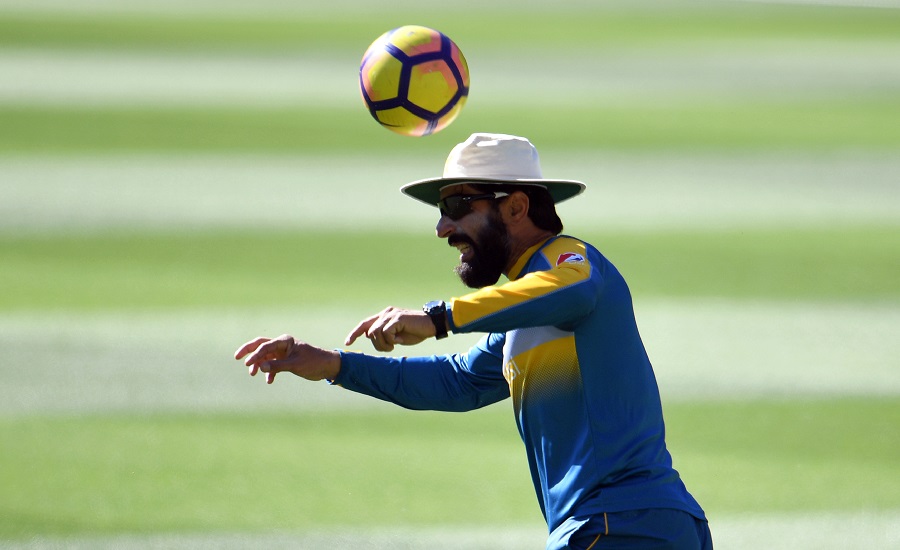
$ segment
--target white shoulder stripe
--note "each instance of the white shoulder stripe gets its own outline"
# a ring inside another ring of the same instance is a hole
[[[504,357],[512,358],[546,343],[570,336],[573,333],[569,331],[564,331],[552,326],[542,326],[529,328],[512,330],[507,333],[504,348]]]

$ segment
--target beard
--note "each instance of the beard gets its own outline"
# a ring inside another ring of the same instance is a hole
[[[479,230],[474,240],[466,235],[451,235],[448,239],[448,244],[454,246],[459,243],[467,243],[472,249],[471,259],[467,261],[462,261],[454,270],[464,284],[469,287],[475,289],[481,288],[495,284],[499,279],[508,263],[510,252],[510,245],[507,230],[505,225],[498,215],[494,213],[488,217],[488,223]]]

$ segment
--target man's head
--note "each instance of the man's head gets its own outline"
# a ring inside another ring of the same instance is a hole
[[[460,251],[459,264],[454,270],[465,285],[471,288],[480,288],[494,284],[507,267],[512,251],[512,244],[508,228],[500,211],[499,202],[510,196],[506,193],[498,192],[482,192],[470,185],[460,185],[446,190],[442,195],[441,216],[436,227],[436,232],[439,237],[447,240],[448,245],[456,248]]]
[[[585,188],[583,183],[570,180],[549,180],[542,177],[537,151],[527,139],[503,134],[473,134],[468,140],[456,146],[451,152],[445,165],[443,177],[417,181],[402,187],[404,193],[425,203],[439,206],[441,216],[436,228],[437,235],[460,250],[460,263],[456,271],[467,286],[478,288],[496,283],[500,275],[508,272],[515,260],[529,247],[539,241],[562,231],[562,223],[555,211],[555,203],[579,194]]]
[[[512,242],[508,230],[496,202],[504,197],[492,198],[483,193],[448,195],[449,200],[457,198],[477,197],[484,207],[475,210],[457,220],[450,219],[448,215],[442,215],[436,228],[437,236],[447,239],[447,244],[459,249],[459,263],[454,270],[465,285],[471,288],[481,288],[496,283],[506,268],[512,251]]]
[[[441,214],[436,227],[437,236],[446,239],[449,245],[458,248],[460,252],[460,263],[455,270],[464,283],[471,288],[479,288],[496,283],[501,274],[507,273],[526,248],[562,231],[562,224],[555,212],[554,205],[544,189],[530,186],[509,185],[501,186],[486,186],[467,183],[448,186],[441,190],[441,199],[438,204]]]

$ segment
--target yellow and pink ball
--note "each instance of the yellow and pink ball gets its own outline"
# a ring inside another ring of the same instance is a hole
[[[465,58],[456,44],[441,32],[424,26],[408,25],[386,32],[373,42],[365,52],[360,69],[360,86],[363,98],[370,113],[381,125],[399,134],[417,136],[433,134],[448,126],[458,115],[465,103],[469,89],[469,72]]]

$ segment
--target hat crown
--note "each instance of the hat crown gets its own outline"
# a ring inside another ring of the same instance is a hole
[[[400,192],[433,207],[441,200],[441,191],[448,186],[469,183],[489,185],[513,184],[545,187],[555,204],[580,194],[586,188],[583,182],[572,180],[544,179],[537,150],[527,138],[505,134],[475,133],[452,149],[445,163],[442,177],[414,181],[402,187]]]
[[[443,172],[443,178],[484,178],[513,181],[517,180],[542,179],[542,174],[538,152],[532,143],[526,138],[504,134],[475,133],[452,149],[446,161]]]

